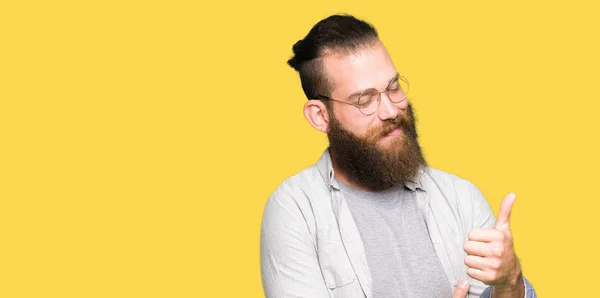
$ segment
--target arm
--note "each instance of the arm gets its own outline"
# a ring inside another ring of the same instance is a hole
[[[315,243],[300,208],[294,200],[274,195],[267,201],[262,220],[260,250],[262,282],[266,298],[277,297],[328,297],[329,295],[323,279],[318,261]]]
[[[501,234],[495,230],[501,230],[504,236],[502,239],[506,242],[504,251],[511,255],[504,258],[499,255],[492,256],[499,262],[497,264],[507,260],[513,260],[514,270],[508,270],[503,273],[512,272],[514,274],[503,274],[500,269],[496,267],[497,270],[476,270],[470,269],[471,272],[476,271],[481,275],[471,277],[481,280],[486,284],[493,284],[493,286],[488,286],[479,297],[484,298],[519,297],[532,298],[537,298],[534,288],[522,274],[520,264],[513,249],[513,241],[509,226],[510,213],[514,202],[514,198],[503,201],[497,222],[487,201],[479,189],[471,183],[471,191],[474,209],[474,225],[475,235],[470,244],[474,244],[474,242],[483,241],[487,244],[491,244],[490,239],[494,239],[493,233]],[[464,245],[471,250],[467,254],[481,255],[483,246],[478,247],[474,245]],[[477,267],[481,265],[485,258],[477,260],[472,256],[468,256],[472,266]],[[484,273],[493,273],[493,277],[483,278]]]

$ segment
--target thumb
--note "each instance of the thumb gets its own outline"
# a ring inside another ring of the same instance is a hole
[[[516,197],[514,193],[509,193],[502,201],[496,222],[494,225],[494,229],[508,229],[509,227],[510,216]]]
[[[462,280],[457,286],[452,297],[453,298],[466,298],[468,291],[470,287],[468,280]]]

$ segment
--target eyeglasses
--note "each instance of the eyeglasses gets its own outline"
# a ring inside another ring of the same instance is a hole
[[[381,99],[381,93],[385,92],[392,103],[400,103],[406,99],[409,87],[408,81],[405,77],[397,76],[384,91],[378,91],[377,89],[371,88],[364,90],[360,95],[357,102],[350,102],[334,99],[327,96],[320,95],[316,97],[319,98],[317,99],[335,101],[354,106],[359,109],[362,114],[367,115],[371,115],[377,111],[380,105]]]

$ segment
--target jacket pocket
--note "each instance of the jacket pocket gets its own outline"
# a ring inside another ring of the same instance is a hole
[[[351,283],[356,280],[356,276],[345,249],[344,245],[337,234],[337,238],[333,237],[331,232],[319,232],[318,248],[317,246],[319,262],[325,283],[328,288],[331,289],[342,287]]]

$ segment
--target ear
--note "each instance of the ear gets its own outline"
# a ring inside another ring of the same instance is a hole
[[[320,100],[308,100],[304,106],[304,115],[308,122],[316,129],[322,132],[327,133],[329,128],[329,116],[326,105]]]

